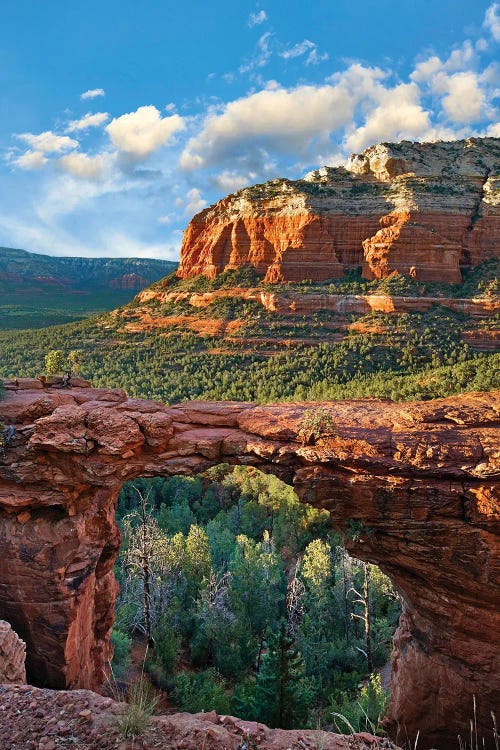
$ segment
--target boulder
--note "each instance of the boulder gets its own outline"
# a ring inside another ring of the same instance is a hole
[[[25,644],[12,629],[9,623],[0,619],[0,683],[23,684],[26,682],[26,672],[25,668],[26,650]]]

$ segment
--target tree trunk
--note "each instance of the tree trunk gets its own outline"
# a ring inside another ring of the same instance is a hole
[[[370,587],[370,575],[369,566],[366,562],[364,565],[364,588],[363,593],[365,612],[364,622],[365,626],[366,654],[367,652],[367,664],[369,673],[373,674],[373,661],[372,646],[371,629],[369,589]]]
[[[260,672],[262,659],[262,655],[264,640],[264,636],[261,636],[260,640],[259,641],[259,647],[257,660],[256,671],[258,673]]]
[[[347,642],[349,642],[350,629],[349,625],[350,621],[349,614],[348,587],[347,575],[346,568],[346,555],[345,550],[342,554],[343,583],[344,595],[344,619],[345,637]]]
[[[149,646],[153,646],[151,619],[151,604],[150,581],[150,568],[147,550],[147,528],[146,505],[145,501],[141,496],[141,512],[143,533],[142,568],[144,588],[144,614],[146,637]]]

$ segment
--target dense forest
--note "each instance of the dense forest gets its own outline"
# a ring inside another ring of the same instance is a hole
[[[366,315],[343,314],[322,310],[304,316],[267,311],[255,301],[234,297],[214,299],[207,307],[193,309],[184,298],[161,305],[155,298],[144,305],[135,300],[116,311],[71,324],[38,330],[0,331],[0,377],[35,376],[43,372],[45,354],[52,349],[81,349],[84,354],[84,373],[96,386],[125,388],[131,395],[158,399],[168,403],[192,398],[249,400],[260,402],[279,400],[312,400],[366,397],[382,397],[400,400],[433,398],[468,390],[488,390],[499,387],[498,352],[479,351],[464,339],[464,330],[480,336],[494,334],[500,323],[498,313],[481,320],[436,304],[427,311],[396,314],[370,313]],[[328,283],[312,285],[308,282],[293,286],[294,291],[320,290],[327,294],[375,293],[467,297],[477,295],[494,300],[498,292],[498,262],[491,259],[467,274],[461,285],[423,284],[396,274],[382,281],[366,282],[357,271]],[[250,286],[262,283],[253,269],[242,268],[223,273],[211,282],[203,277],[181,281],[173,274],[155,285],[164,290],[201,291]],[[146,309],[149,320],[159,319],[159,325],[131,327],[138,310]],[[190,327],[193,318],[198,322],[221,321],[220,331],[201,330]],[[228,324],[234,324],[237,336],[227,334]],[[280,292],[289,287],[280,285]]]
[[[329,726],[348,731],[336,714],[341,714],[354,729],[376,731],[388,697],[377,669],[386,663],[400,610],[399,599],[390,582],[376,567],[350,558],[330,524],[328,513],[300,503],[291,487],[256,470],[222,465],[199,477],[141,480],[125,485],[119,498],[118,517],[124,540],[116,570],[121,589],[116,612],[114,672],[119,679],[130,669],[130,641],[139,633],[150,643],[145,666],[154,683],[168,691],[171,701],[183,711],[215,710],[281,727]],[[353,527],[352,534],[365,533]]]

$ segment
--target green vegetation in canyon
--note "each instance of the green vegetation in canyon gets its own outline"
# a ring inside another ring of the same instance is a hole
[[[399,616],[399,600],[387,577],[378,568],[349,558],[330,524],[328,513],[300,503],[291,487],[252,468],[223,466],[213,468],[200,477],[141,480],[125,485],[119,498],[118,517],[124,540],[116,570],[121,586],[113,638],[116,645],[115,668],[126,676],[131,638],[141,634],[150,641],[146,668],[155,683],[164,688],[181,711],[215,710],[285,728],[335,724],[334,714],[342,710],[357,729],[371,729],[369,722],[376,726],[386,698],[375,670],[388,660],[392,635]],[[368,718],[359,710],[358,700],[367,703]],[[371,626],[367,637],[365,617]]]

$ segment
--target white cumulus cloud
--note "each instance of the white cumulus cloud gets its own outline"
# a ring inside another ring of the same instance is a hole
[[[477,63],[477,46],[473,45],[468,39],[463,44],[452,51],[446,60],[442,60],[437,55],[433,55],[417,63],[413,72],[410,77],[415,83],[428,85],[433,89],[436,85],[436,77],[445,73],[449,75],[455,73],[465,70],[468,70]]]
[[[405,139],[418,139],[424,136],[431,126],[429,114],[422,106],[420,102],[420,93],[416,84],[402,84],[392,89],[384,89],[379,95],[379,104],[367,113],[364,124],[359,127],[347,136],[345,143],[347,150],[357,152],[372,144],[382,141],[397,141]]]
[[[267,20],[267,15],[264,9],[254,13],[251,13],[248,19],[248,26],[253,27],[261,24]]]
[[[40,151],[27,150],[25,153],[12,160],[12,163],[21,168],[27,170],[38,169],[44,166],[48,160],[44,154]]]
[[[382,71],[354,65],[325,84],[317,86],[304,85],[289,89],[277,88],[265,89],[228,103],[222,113],[210,114],[206,119],[200,132],[189,140],[181,156],[180,167],[187,170],[244,161],[247,168],[261,170],[269,152],[284,153],[293,153],[297,159],[306,154],[312,146],[324,148],[330,145],[329,140],[331,132],[352,122],[356,105],[361,99],[366,98],[367,102],[379,95],[379,79],[385,75]]]
[[[39,134],[25,133],[19,134],[15,137],[26,142],[33,150],[45,153],[58,153],[78,147],[78,142],[67,136],[60,136],[50,131],[46,131]]]
[[[209,166],[239,156],[244,149],[274,148],[282,153],[295,147],[302,152],[310,139],[316,136],[325,136],[336,123],[347,122],[352,115],[352,99],[348,92],[329,86],[301,86],[295,89],[264,90],[227,104],[222,114],[209,116],[201,132],[189,141],[181,157],[181,166],[186,169]]]
[[[500,7],[499,3],[495,2],[487,9],[485,16],[484,22],[484,26],[491,34],[495,41],[500,41]]]
[[[461,72],[448,77],[447,79],[443,81],[443,86],[446,92],[442,100],[442,106],[449,119],[455,122],[462,123],[469,123],[476,122],[481,119],[484,108],[486,104],[485,94],[480,87],[478,77],[474,72]]]
[[[107,113],[97,112],[99,113],[88,113],[79,119],[70,121],[66,128],[66,132],[75,132],[85,130],[89,128],[99,127],[105,123],[109,118],[109,114]]]
[[[495,95],[494,91],[487,91],[495,85],[497,77],[496,65],[491,65],[481,72],[477,72],[480,67],[477,45],[473,45],[467,40],[461,47],[453,51],[445,61],[434,55],[418,63],[410,78],[426,90],[437,96],[443,115],[453,123],[468,124],[480,121],[487,113],[489,102]]]
[[[185,128],[184,118],[176,114],[162,118],[158,109],[153,105],[139,107],[135,112],[126,114],[114,119],[107,125],[106,129],[114,146],[131,158],[137,160],[147,157],[159,148],[169,143],[175,134]]]
[[[476,50],[470,41],[466,40],[461,46],[451,52],[447,59],[443,61],[436,54],[417,63],[414,70],[411,75],[411,80],[419,83],[433,85],[435,82],[436,75],[444,73],[449,74],[467,69],[477,61]]]
[[[205,200],[201,196],[201,191],[197,188],[192,188],[187,193],[185,199],[177,198],[175,202],[177,206],[184,208],[184,213],[190,216],[202,210],[207,204]]]
[[[80,99],[85,100],[93,99],[99,97],[105,97],[105,92],[103,88],[96,88],[94,89],[90,89],[84,92],[80,95]]]
[[[58,159],[56,163],[59,169],[64,172],[81,179],[93,180],[101,177],[105,171],[107,158],[103,155],[90,156],[81,152],[73,152]]]

